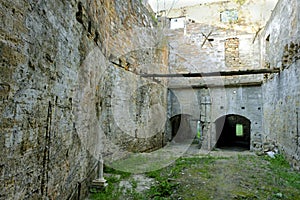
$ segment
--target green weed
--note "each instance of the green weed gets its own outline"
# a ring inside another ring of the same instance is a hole
[[[177,183],[169,182],[168,180],[164,180],[160,182],[159,181],[157,185],[152,186],[148,192],[148,194],[147,196],[152,199],[165,198],[169,197],[174,191],[176,188],[178,184]]]
[[[300,195],[300,173],[293,171],[283,155],[278,154],[275,158],[244,155],[239,155],[235,157],[218,157],[206,156],[202,157],[180,158],[167,167],[145,173],[146,176],[155,179],[156,183],[152,185],[148,191],[144,191],[143,194],[135,192],[138,184],[134,179],[130,178],[130,173],[126,173],[108,168],[104,171],[114,174],[122,175],[120,179],[128,179],[132,187],[124,192],[124,188],[118,188],[119,179],[115,176],[111,176],[107,181],[113,185],[107,188],[100,194],[95,195],[95,199],[131,199],[136,200],[157,199],[161,200],[166,199],[211,199],[215,198],[234,199],[297,199]]]

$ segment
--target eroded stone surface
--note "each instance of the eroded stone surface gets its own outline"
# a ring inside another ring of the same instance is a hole
[[[143,70],[163,71],[167,54],[161,37],[157,35],[151,13],[137,1],[84,0],[60,1],[4,1],[0,3],[1,18],[0,52],[1,56],[0,75],[0,131],[1,135],[0,172],[1,185],[0,199],[64,199],[71,198],[84,195],[96,161],[93,157],[100,150],[109,154],[113,153],[120,157],[119,150],[128,151],[150,151],[162,145],[161,136],[164,130],[155,125],[158,119],[152,117],[158,114],[163,122],[162,109],[166,107],[165,94],[165,87],[161,84],[139,78],[136,74]],[[138,135],[131,135],[118,121],[130,121]],[[117,118],[123,108],[116,105],[126,104],[131,117]],[[153,127],[150,138],[144,129]]]
[[[300,85],[300,73],[299,68],[300,64],[299,59],[300,52],[299,50],[300,40],[299,36],[300,32],[300,27],[299,20],[300,16],[299,12],[300,6],[297,1],[291,1],[281,0],[274,11],[272,17],[269,22],[261,37],[262,47],[264,54],[262,62],[269,63],[268,65],[272,68],[279,68],[283,70],[278,74],[266,77],[265,83],[262,88],[263,94],[264,110],[263,114],[264,120],[264,140],[267,145],[274,143],[279,150],[287,155],[294,167],[299,169],[300,158],[299,141],[299,127],[300,121],[299,117]]]

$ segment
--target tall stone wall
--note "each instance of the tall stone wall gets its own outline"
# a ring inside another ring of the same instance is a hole
[[[299,38],[300,32],[300,5],[299,1],[295,0],[290,1],[286,0],[280,0],[276,7],[270,20],[261,36],[262,47],[263,63],[267,63],[272,68],[276,67],[281,69],[280,73],[266,77],[265,83],[263,85],[263,100],[264,104],[263,108],[264,112],[264,140],[267,145],[274,143],[281,151],[287,155],[294,167],[299,168],[300,161],[299,138],[299,125],[300,121],[299,117],[300,85],[300,60],[299,62],[300,54],[300,36]]]
[[[274,7],[276,1],[272,0],[256,2],[255,1],[220,1],[198,4],[181,8],[173,9],[166,13],[161,12],[161,16],[166,16],[171,18],[170,23],[179,23],[182,19],[186,20],[184,26],[176,29],[172,26],[167,32],[168,40],[170,44],[169,65],[171,73],[192,73],[245,70],[250,69],[258,69],[262,67],[260,63],[260,41],[258,36],[270,15],[271,11]],[[243,76],[213,77],[186,78],[182,77],[170,79],[168,85],[173,93],[191,100],[187,103],[184,99],[175,101],[171,98],[168,115],[171,117],[178,114],[188,114],[199,120],[199,113],[201,113],[201,121],[204,125],[204,139],[202,147],[209,149],[214,147],[218,139],[214,123],[219,118],[231,114],[244,116],[251,121],[251,150],[260,150],[262,146],[261,132],[262,124],[262,92],[260,86],[263,79],[263,75],[247,75]],[[189,97],[191,93],[197,97],[196,101]],[[191,128],[196,130],[196,124]],[[184,112],[183,108],[189,108]]]
[[[0,7],[1,14],[0,45],[0,148],[0,199],[62,199],[83,198],[90,179],[93,175],[96,161],[95,157],[101,152],[108,156],[117,151],[149,151],[162,145],[161,136],[164,132],[151,116],[159,114],[163,120],[162,110],[166,109],[166,90],[163,84],[139,78],[136,74],[142,71],[164,72],[167,53],[166,49],[154,28],[155,24],[152,19],[152,15],[138,0],[128,1],[94,0],[49,1],[1,0]],[[132,124],[128,131],[123,124],[126,119]],[[145,127],[154,130],[152,133],[144,132]],[[119,118],[125,111],[129,114]]]

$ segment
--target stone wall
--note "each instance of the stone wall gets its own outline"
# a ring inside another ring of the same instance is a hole
[[[162,11],[161,15],[176,19],[176,17],[186,16],[186,28],[166,30],[170,47],[169,62],[170,72],[175,73],[193,73],[257,69],[262,67],[260,64],[260,41],[258,35],[265,23],[275,5],[274,0],[260,2],[244,1],[242,4],[231,1],[219,1],[211,3],[205,3],[177,9],[172,9],[167,14]],[[262,146],[261,134],[262,122],[262,97],[260,85],[263,79],[263,75],[247,75],[243,76],[187,78],[182,77],[169,79],[168,85],[172,93],[178,98],[169,98],[168,115],[170,119],[173,115],[184,114],[189,114],[193,120],[198,120],[201,112],[201,121],[204,125],[204,137],[203,148],[210,149],[214,147],[218,139],[215,131],[214,122],[220,117],[231,114],[240,115],[248,118],[251,122],[251,150],[260,150]],[[237,16],[232,19],[225,16],[226,12],[230,13]],[[196,131],[196,123],[191,123],[192,129]],[[170,134],[170,127],[167,132]],[[190,102],[185,100],[189,98]],[[186,98],[179,98],[182,96]]]
[[[271,12],[275,5],[276,0],[271,0],[258,2],[248,1],[242,1],[242,4],[231,1],[220,1],[209,3],[202,3],[178,9],[173,9],[166,13],[162,12],[161,15],[165,15],[170,18],[186,16],[186,28],[176,29],[168,31],[168,35],[170,46],[170,71],[174,72],[201,72],[218,71],[260,68],[260,61],[259,42],[257,35],[265,24]],[[230,16],[233,16],[231,20]]]
[[[249,33],[238,30],[231,29],[231,27],[224,28],[213,25],[199,23],[187,24],[187,32],[185,36],[182,30],[178,29],[174,30],[170,30],[168,34],[170,43],[170,66],[172,72],[200,72],[225,71],[235,70],[248,68],[249,69],[260,68],[259,61],[260,57],[258,43],[257,39],[253,44],[254,33]],[[235,46],[235,51],[233,51],[226,41],[230,40],[235,37],[238,42]],[[228,58],[235,58],[234,62]]]
[[[0,199],[62,199],[83,198],[91,178],[93,178],[96,160],[99,152],[113,153],[119,150],[130,151],[149,151],[162,145],[161,136],[164,132],[152,117],[158,115],[163,119],[162,110],[166,109],[166,90],[163,84],[139,78],[136,74],[142,71],[164,72],[167,54],[166,48],[154,28],[155,24],[152,19],[152,14],[142,6],[140,0],[126,1],[96,0],[46,1],[21,1],[1,0],[0,7],[1,12],[0,47],[1,60],[0,69],[0,173]],[[123,123],[126,119],[132,124],[128,131]],[[144,132],[145,128],[153,129],[152,133]],[[125,111],[130,113],[121,118]],[[125,105],[125,110],[121,105]]]
[[[300,72],[299,68],[300,64],[299,60],[300,56],[300,36],[300,22],[299,24],[300,15],[299,11],[300,7],[299,1],[294,0],[290,1],[286,0],[280,0],[276,7],[270,20],[261,36],[263,60],[262,59],[263,64],[266,64],[272,68],[276,67],[281,69],[280,73],[266,77],[265,83],[263,85],[263,100],[264,104],[263,108],[264,112],[264,140],[266,145],[274,143],[278,147],[281,152],[286,154],[288,158],[298,170],[300,165],[299,134],[299,122],[300,80]]]
[[[262,142],[261,136],[262,124],[262,92],[260,86],[252,86],[250,87],[236,87],[214,88],[210,89],[211,102],[212,102],[210,110],[211,110],[210,117],[210,122],[214,123],[218,119],[223,116],[233,114],[242,116],[250,120],[251,124],[250,137],[250,150],[255,150],[253,151],[261,150]],[[212,133],[210,141],[211,141],[211,148],[215,145],[218,139],[215,130],[214,124],[210,124],[210,128],[209,132]]]
[[[219,87],[204,89],[189,88],[181,89],[170,89],[169,95],[168,116],[169,119],[179,114],[189,115],[190,125],[193,134],[195,135],[196,131],[196,123],[199,119],[203,127],[203,140],[202,149],[212,149],[216,145],[218,138],[216,131],[215,122],[220,118],[227,115],[239,115],[245,117],[250,120],[251,124],[250,147],[251,150],[257,151],[262,149],[262,111],[263,113],[262,92],[261,87],[259,86],[243,87]],[[169,126],[168,132],[170,140],[171,129]]]

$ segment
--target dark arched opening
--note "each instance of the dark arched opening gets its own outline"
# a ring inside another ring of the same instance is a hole
[[[172,132],[172,140],[174,140],[176,142],[183,142],[189,139],[193,139],[195,135],[193,135],[193,134],[190,121],[191,117],[190,115],[184,114],[180,114],[175,116],[174,116],[170,119]]]
[[[245,117],[238,115],[227,115],[222,117],[221,117],[215,121],[216,127],[217,140],[216,147],[219,148],[235,148],[235,147],[244,149],[249,150],[250,148],[250,136],[251,124],[250,120]]]

